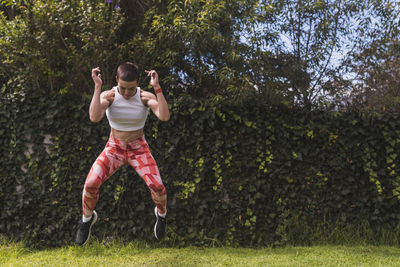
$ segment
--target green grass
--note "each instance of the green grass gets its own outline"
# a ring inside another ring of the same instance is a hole
[[[156,247],[141,243],[122,244],[115,242],[110,245],[105,245],[99,242],[94,242],[84,247],[69,246],[55,249],[31,250],[12,243],[0,245],[0,266],[116,266],[224,266],[400,266],[400,248],[396,247],[356,246],[332,246],[328,245],[304,247],[265,248],[257,249],[224,247],[220,248],[210,248],[192,247],[178,248]]]

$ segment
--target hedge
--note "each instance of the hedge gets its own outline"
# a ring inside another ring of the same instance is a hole
[[[175,245],[222,245],[265,246],[290,243],[295,238],[306,243],[318,227],[335,228],[337,224],[356,225],[366,221],[376,233],[383,229],[397,229],[400,217],[399,209],[400,181],[399,157],[400,141],[400,121],[397,116],[348,112],[305,111],[284,106],[270,106],[250,99],[239,105],[224,103],[204,103],[188,98],[170,100],[172,119],[167,122],[158,122],[154,115],[149,116],[145,134],[158,165],[168,192],[168,230],[166,242]],[[91,165],[104,146],[109,134],[109,127],[106,118],[97,124],[91,123],[88,117],[89,97],[70,94],[49,96],[16,94],[0,99],[0,146],[2,158],[0,166],[0,199],[1,205],[0,234],[14,240],[24,240],[27,245],[52,246],[72,244],[81,214],[81,195],[84,182]],[[101,187],[100,199],[96,208],[100,219],[94,228],[93,235],[102,238],[121,238],[125,240],[154,240],[152,233],[154,221],[153,204],[146,185],[131,167],[123,167]]]

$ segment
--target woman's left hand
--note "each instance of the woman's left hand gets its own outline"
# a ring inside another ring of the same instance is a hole
[[[154,70],[149,70],[151,71],[145,70],[145,72],[150,78],[151,76],[151,80],[150,82],[151,86],[155,89],[159,89],[160,88],[158,75],[156,71]]]

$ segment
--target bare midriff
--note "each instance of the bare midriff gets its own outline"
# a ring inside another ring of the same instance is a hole
[[[143,128],[139,129],[140,130],[128,131],[120,131],[113,128],[111,128],[111,132],[114,138],[115,138],[118,140],[125,142],[131,142],[143,136],[144,135],[144,131]]]

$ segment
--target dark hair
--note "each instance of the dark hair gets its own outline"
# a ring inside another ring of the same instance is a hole
[[[117,79],[121,79],[121,80],[129,82],[134,81],[139,81],[139,70],[137,65],[133,63],[129,62],[126,62],[119,65],[117,71]]]

